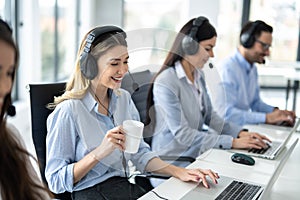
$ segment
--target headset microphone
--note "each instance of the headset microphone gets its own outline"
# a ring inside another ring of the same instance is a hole
[[[133,84],[132,82],[132,87],[133,91],[138,91],[139,89],[139,85],[138,84],[134,79],[132,75],[128,69],[128,71],[129,75],[132,80]]]
[[[211,68],[213,68],[213,64],[211,63],[209,63],[209,68],[213,69]]]
[[[266,60],[264,58],[262,61],[262,64],[265,64],[266,62]]]
[[[16,115],[16,111],[15,106],[11,105],[10,105],[7,110],[7,115],[12,116],[12,117]]]

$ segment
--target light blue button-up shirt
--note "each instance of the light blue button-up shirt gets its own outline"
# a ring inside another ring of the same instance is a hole
[[[242,128],[231,123],[227,123],[213,110],[210,99],[207,92],[203,73],[200,69],[198,72],[198,80],[195,81],[196,87],[201,87],[200,91],[201,95],[195,94],[193,87],[195,86],[190,84],[180,62],[177,62],[176,65],[165,70],[156,78],[153,90],[156,120],[155,132],[152,141],[152,150],[157,152],[159,155],[180,156],[189,156],[195,158],[208,149],[214,147],[226,149],[231,149],[233,137],[237,137]],[[203,124],[209,125],[209,131],[202,131]]]
[[[218,67],[221,79],[219,87],[222,88],[222,92],[217,93],[213,103],[216,110],[222,116],[228,121],[241,125],[248,124],[265,123],[266,117],[266,113],[271,113],[274,109],[274,107],[264,103],[260,97],[260,91],[259,87],[258,78],[257,68],[254,63],[251,65],[240,53],[237,49],[233,55],[223,61]]]
[[[125,176],[122,164],[122,152],[118,149],[114,150],[111,154],[102,160],[79,181],[75,185],[73,182],[73,171],[74,163],[82,159],[87,154],[100,145],[107,131],[118,125],[121,125],[124,120],[132,119],[139,120],[139,114],[128,92],[119,88],[119,95],[112,91],[109,110],[112,114],[114,119],[115,125],[110,117],[102,114],[98,112],[98,104],[90,93],[88,92],[83,99],[74,99],[66,100],[59,104],[49,116],[47,120],[47,128],[48,132],[46,141],[47,147],[46,158],[46,167],[45,174],[50,190],[56,193],[67,191],[71,192],[81,190],[92,186],[114,176]],[[141,141],[138,153],[134,154],[125,153],[126,160],[131,160],[135,165],[139,171],[144,172],[146,166],[149,160],[157,156],[155,153],[151,152],[149,147],[141,138]]]

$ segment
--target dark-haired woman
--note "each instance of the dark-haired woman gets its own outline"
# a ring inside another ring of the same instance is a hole
[[[27,151],[19,133],[13,125],[6,123],[6,117],[9,112],[8,111],[11,105],[11,92],[19,56],[17,47],[12,37],[12,32],[7,23],[0,19],[0,114],[1,112],[0,119],[0,200],[15,200],[19,199],[30,200],[43,200],[50,199],[48,191],[43,185],[33,167],[29,158],[32,157]]]
[[[267,146],[263,140],[270,140],[264,136],[257,133],[243,131],[242,127],[226,122],[214,112],[206,87],[204,74],[202,69],[209,58],[214,56],[213,49],[216,43],[217,35],[215,28],[211,25],[208,19],[204,17],[198,17],[191,20],[184,25],[176,37],[172,47],[167,56],[162,67],[156,76],[149,92],[148,101],[148,112],[149,116],[148,121],[151,124],[147,127],[154,127],[155,130],[152,141],[152,150],[156,152],[160,155],[179,156],[189,156],[195,158],[208,149],[213,147],[222,149],[239,148],[263,148]],[[202,130],[204,124],[209,127],[208,131]]]

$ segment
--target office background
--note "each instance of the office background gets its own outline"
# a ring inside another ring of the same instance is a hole
[[[239,33],[242,25],[245,21],[258,19],[263,20],[274,28],[271,56],[264,66],[259,66],[260,80],[262,91],[262,96],[266,101],[283,109],[285,105],[285,91],[287,80],[283,75],[288,72],[293,73],[300,68],[299,59],[299,42],[300,2],[296,0],[215,0],[120,0],[55,0],[0,0],[0,16],[9,22],[13,28],[15,37],[20,48],[20,62],[14,95],[14,101],[17,111],[17,115],[9,120],[15,124],[25,138],[31,138],[29,100],[28,88],[25,86],[31,83],[65,81],[73,71],[77,49],[83,35],[90,29],[97,25],[113,24],[121,27],[126,31],[133,31],[145,28],[149,28],[176,31],[187,21],[191,18],[201,15],[208,17],[212,24],[216,27],[218,34],[217,44],[215,48],[215,57],[211,62],[216,63],[233,51],[239,43]],[[152,71],[156,71],[164,59],[166,52],[158,49],[147,49],[136,50],[130,55],[129,66],[132,71],[142,69],[146,66]],[[287,109],[291,109],[291,101]],[[299,117],[300,109],[296,109]],[[170,45],[166,41],[166,48]],[[30,143],[28,148],[33,148]]]

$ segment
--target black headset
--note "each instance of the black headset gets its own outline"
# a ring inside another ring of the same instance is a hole
[[[197,53],[199,48],[199,44],[196,37],[198,31],[200,26],[205,22],[209,20],[208,19],[202,16],[198,17],[199,18],[194,19],[193,24],[189,33],[189,34],[184,37],[181,43],[182,48],[183,52],[187,55],[193,55]]]
[[[86,43],[83,51],[80,56],[80,69],[82,73],[86,78],[90,80],[94,79],[97,75],[98,73],[98,69],[97,60],[90,53],[92,44],[94,46],[95,46],[101,41],[97,40],[100,36],[101,36],[108,33],[121,33],[126,39],[126,34],[121,28],[114,26],[101,26],[103,27],[98,27],[94,29],[87,35],[86,39]]]
[[[250,28],[242,34],[241,33],[240,39],[240,43],[241,43],[243,47],[247,48],[251,48],[254,44],[256,39],[255,37],[255,33],[258,26],[259,25],[263,23],[262,21],[258,20],[252,23]]]

